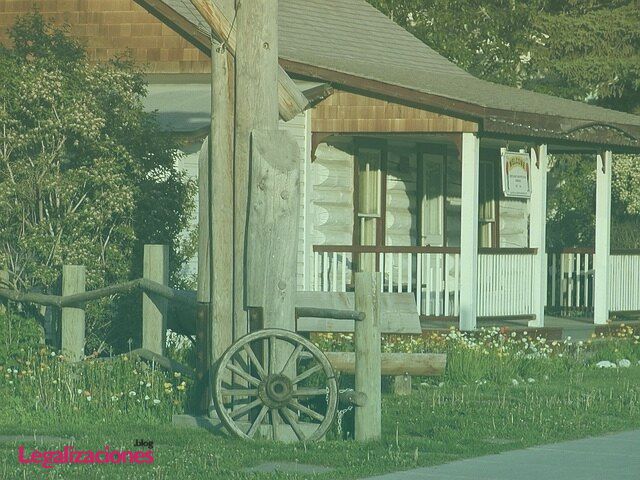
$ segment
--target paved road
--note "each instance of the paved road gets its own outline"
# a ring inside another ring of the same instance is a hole
[[[640,480],[640,430],[617,434],[547,445],[455,462],[447,464],[378,476],[370,479],[384,480],[548,480]]]

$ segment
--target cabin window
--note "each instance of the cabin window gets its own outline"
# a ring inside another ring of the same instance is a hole
[[[496,200],[496,191],[495,166],[493,162],[483,161],[480,163],[479,208],[479,247],[497,247]]]
[[[420,171],[422,196],[420,212],[421,236],[421,245],[441,246],[444,245],[444,184],[445,180],[444,155],[423,154],[422,159],[422,163]]]

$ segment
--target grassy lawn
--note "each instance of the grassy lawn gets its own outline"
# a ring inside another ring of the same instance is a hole
[[[603,339],[588,345],[550,344],[547,350],[545,339],[521,339],[495,331],[472,338],[453,333],[448,338],[386,344],[385,350],[447,350],[449,363],[445,377],[414,381],[414,393],[407,397],[383,396],[383,441],[361,445],[349,440],[333,440],[312,444],[283,445],[262,441],[249,443],[200,430],[180,429],[170,426],[171,413],[183,411],[191,385],[176,374],[159,371],[152,366],[125,358],[106,362],[93,360],[74,367],[45,349],[31,349],[28,343],[0,344],[0,435],[48,435],[75,439],[71,442],[0,441],[0,478],[128,479],[263,478],[310,478],[306,475],[243,473],[244,468],[278,460],[334,467],[333,471],[313,478],[355,478],[531,446],[640,427],[640,374],[638,340],[631,329],[612,339]],[[133,450],[136,439],[153,440],[154,464],[133,465],[56,465],[50,469],[18,463],[18,446],[24,444],[28,456],[33,449],[54,450],[67,444],[79,449],[98,451],[108,445],[113,450]],[[627,358],[631,367],[600,369],[594,363],[604,358],[616,361]]]

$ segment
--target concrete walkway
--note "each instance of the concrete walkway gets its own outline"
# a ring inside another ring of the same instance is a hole
[[[372,477],[378,480],[538,480],[640,480],[640,430],[617,434],[541,446],[459,461],[432,467],[426,467],[413,470]]]

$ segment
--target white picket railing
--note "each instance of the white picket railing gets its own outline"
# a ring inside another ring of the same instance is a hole
[[[494,249],[487,253],[480,253],[478,261],[478,278],[479,282],[478,301],[478,316],[483,317],[521,316],[531,315],[534,311],[532,281],[535,250],[523,249]]]
[[[610,280],[609,284],[610,306],[610,311],[640,311],[640,251],[632,252],[612,252],[610,260]]]
[[[563,314],[578,311],[589,314],[593,309],[593,281],[594,275],[593,250],[585,249],[566,249],[559,252],[550,251],[547,255],[548,274],[547,295],[547,307],[553,310],[558,310]]]
[[[351,289],[355,261],[373,262],[380,273],[380,285],[383,292],[414,293],[418,311],[421,315],[431,317],[455,317],[459,316],[460,294],[460,256],[458,248],[430,247],[367,247],[345,246],[315,246],[311,287],[314,291],[343,292]],[[532,271],[534,250],[524,249],[481,249],[479,256],[479,316],[529,315],[533,312],[532,301]]]

